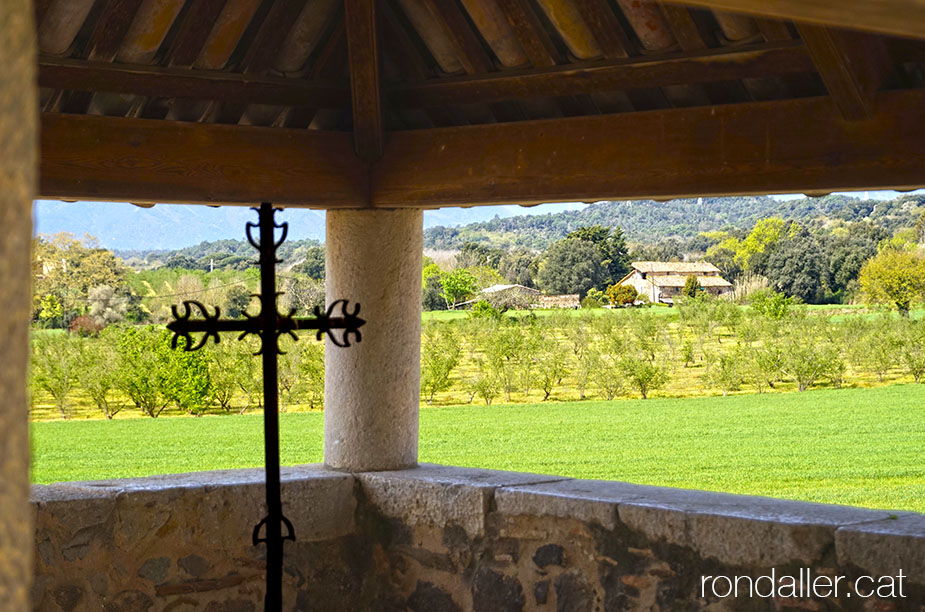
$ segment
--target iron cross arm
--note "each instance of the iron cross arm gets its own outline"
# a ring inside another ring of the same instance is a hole
[[[176,305],[171,308],[175,319],[166,326],[173,334],[172,347],[177,349],[179,338],[185,338],[185,350],[192,351],[202,348],[210,336],[218,344],[221,332],[240,332],[239,340],[251,334],[260,335],[266,331],[274,331],[277,338],[281,335],[288,334],[297,340],[296,330],[314,330],[319,341],[326,333],[335,345],[342,347],[350,347],[350,335],[358,342],[362,339],[359,328],[366,322],[359,315],[359,304],[354,304],[352,309],[348,309],[348,300],[338,300],[329,305],[326,311],[315,305],[313,317],[294,317],[295,310],[286,315],[276,312],[276,321],[265,322],[263,314],[252,316],[245,314],[245,319],[220,319],[220,307],[214,307],[214,314],[210,314],[207,307],[194,300],[183,301],[183,310],[181,314]],[[192,336],[195,332],[204,334],[198,341],[194,342]],[[203,318],[193,318],[193,309],[197,309]],[[334,330],[343,330],[339,337]]]

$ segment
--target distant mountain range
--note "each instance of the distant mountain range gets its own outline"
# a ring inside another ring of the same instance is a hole
[[[142,208],[126,203],[102,202],[82,202],[74,203],[39,200],[35,206],[35,233],[52,234],[64,231],[80,236],[88,234],[97,238],[102,246],[108,249],[130,251],[175,250],[209,241],[229,239],[243,239],[245,222],[256,220],[255,213],[245,206],[213,206],[158,204],[152,208]],[[516,215],[545,213],[583,207],[583,204],[548,204],[527,209],[519,206],[502,206],[459,208],[448,208],[424,211],[424,227],[441,226],[454,226]],[[323,241],[325,233],[325,211],[289,208],[279,218],[290,223],[289,240],[311,239]]]

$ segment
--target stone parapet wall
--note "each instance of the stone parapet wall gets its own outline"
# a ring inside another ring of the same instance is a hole
[[[550,610],[562,612],[592,610],[921,610],[925,602],[925,516],[919,515],[607,482],[429,465],[412,470],[345,475],[315,466],[284,469],[284,507],[300,539],[286,548],[286,610],[410,610],[416,612]],[[39,610],[169,610],[245,611],[262,609],[262,549],[250,546],[249,531],[262,515],[262,471],[244,470],[95,483],[74,483],[35,488],[37,539],[35,602]],[[841,597],[701,597],[701,576],[799,575],[808,569],[813,577],[845,575]],[[894,576],[902,569],[904,597],[863,598],[846,585],[861,575]]]
[[[263,470],[233,470],[148,478],[35,486],[33,492],[36,532],[35,574],[32,597],[36,610],[62,611],[151,612],[159,611],[250,612],[263,609],[265,546],[251,546],[252,529],[265,514]],[[282,469],[283,510],[296,529],[297,542],[287,543],[284,582],[288,609],[348,610],[358,608],[362,585],[357,578],[367,572],[368,559],[355,553],[361,548],[355,526],[354,478],[315,467]]]

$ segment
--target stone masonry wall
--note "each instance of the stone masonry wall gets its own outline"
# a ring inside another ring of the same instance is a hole
[[[295,525],[299,541],[286,547],[286,610],[347,610],[435,612],[474,611],[719,610],[923,610],[925,605],[925,516],[608,482],[427,465],[412,470],[345,475],[312,465],[284,471],[285,512]],[[262,610],[262,550],[247,543],[249,528],[261,517],[262,471],[246,470],[159,478],[35,487],[34,498],[37,512],[35,601],[37,610],[166,611],[170,610],[245,611]],[[904,571],[903,597],[864,598],[842,585],[842,597],[701,597],[701,575],[760,576],[774,569],[778,576],[810,570],[813,576],[892,576]]]

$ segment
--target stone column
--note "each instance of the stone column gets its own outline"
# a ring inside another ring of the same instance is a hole
[[[31,311],[30,263],[31,241],[31,209],[36,190],[38,141],[38,130],[35,43],[32,3],[27,0],[0,0],[0,151],[0,224],[3,234],[0,246],[0,353],[3,357],[0,369],[0,610],[30,610],[29,593],[31,583],[33,534],[29,495],[29,457],[28,406],[26,394],[26,372],[29,357],[28,336]]]
[[[415,466],[417,462],[420,364],[422,235],[422,211],[407,209],[368,209],[364,210],[330,210],[327,214],[325,300],[347,299],[361,304],[360,316],[367,321],[362,330],[362,341],[347,348],[340,348],[326,341],[324,429],[325,433],[324,461],[329,468],[353,472],[398,469]]]

